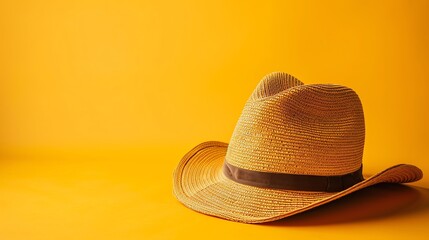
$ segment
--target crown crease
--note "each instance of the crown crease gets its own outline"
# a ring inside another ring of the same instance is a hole
[[[251,99],[255,100],[275,95],[276,94],[295,86],[303,85],[303,82],[302,82],[293,76],[289,74],[282,72],[275,72],[265,76],[260,82],[252,94]]]

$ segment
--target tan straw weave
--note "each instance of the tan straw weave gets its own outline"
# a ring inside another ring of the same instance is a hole
[[[365,134],[363,110],[358,95],[351,89],[340,85],[320,84],[304,85],[301,81],[285,73],[272,73],[263,78],[246,103],[233,133],[229,144],[213,141],[200,144],[185,155],[179,164],[174,174],[174,192],[179,201],[188,207],[199,212],[235,221],[250,223],[258,223],[276,220],[313,208],[368,186],[383,182],[404,183],[422,179],[422,171],[415,166],[403,164],[394,166],[342,190],[335,192],[319,190],[313,191],[271,187],[262,187],[241,182],[237,179],[232,179],[225,174],[224,163],[245,173],[255,174],[282,175],[317,176],[321,179],[353,174],[361,169]],[[304,183],[294,182],[295,187],[304,186]],[[265,179],[257,179],[266,185]]]

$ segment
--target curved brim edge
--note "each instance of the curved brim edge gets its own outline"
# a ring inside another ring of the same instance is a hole
[[[277,190],[254,187],[240,184],[228,179],[222,173],[221,168],[228,144],[222,142],[210,141],[199,144],[187,153],[181,160],[173,174],[173,191],[178,200],[189,208],[201,213],[229,220],[247,223],[260,223],[278,220],[316,207],[330,202],[354,192],[381,182],[398,183],[403,183],[416,181],[422,178],[422,171],[413,165],[403,164],[396,165],[382,171],[340,192],[333,193]]]

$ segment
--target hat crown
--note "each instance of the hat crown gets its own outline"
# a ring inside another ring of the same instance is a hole
[[[353,172],[361,168],[365,134],[365,128],[363,110],[358,95],[351,89],[343,86],[330,84],[314,84],[306,85],[291,75],[284,73],[272,73],[262,79],[246,103],[232,135],[225,159],[228,163],[237,167],[254,171],[326,176],[341,175]]]

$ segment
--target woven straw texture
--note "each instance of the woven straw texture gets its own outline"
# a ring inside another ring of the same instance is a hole
[[[224,176],[222,169],[224,161],[237,167],[255,171],[328,176],[343,175],[359,169],[362,163],[365,130],[362,107],[356,92],[343,86],[326,84],[305,85],[297,79],[285,73],[273,73],[264,77],[248,100],[238,121],[229,145],[225,143],[212,141],[200,144],[185,155],[179,164],[174,174],[174,195],[186,206],[199,212],[235,221],[250,223],[258,223],[276,220],[310,209],[371,185],[383,182],[401,183],[415,181],[422,177],[422,171],[413,165],[397,165],[383,171],[343,191],[337,193],[302,191],[279,190],[255,187],[237,183]]]
[[[360,168],[363,153],[365,129],[362,106],[356,93],[349,88],[337,85],[325,84],[304,85],[293,77],[284,73],[272,73],[264,78],[259,84],[245,106],[230,141],[226,159],[230,164],[244,169],[267,172],[276,172],[311,175],[337,175],[350,173]]]

